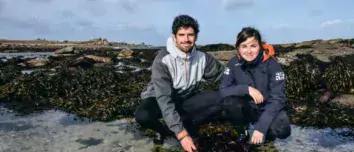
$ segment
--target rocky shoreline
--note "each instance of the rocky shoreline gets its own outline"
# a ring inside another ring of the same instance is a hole
[[[20,56],[12,58],[6,58],[6,51],[0,49],[3,56],[0,62],[0,101],[3,106],[24,116],[35,113],[39,113],[51,110],[59,110],[74,115],[78,119],[87,119],[91,121],[108,122],[131,117],[138,103],[141,90],[149,80],[150,73],[149,69],[157,52],[158,48],[145,48],[131,49],[127,48],[115,49],[98,45],[97,50],[89,47],[83,49],[79,45],[52,48],[47,55],[32,57]],[[280,45],[274,45],[277,53],[275,57],[282,65],[287,75],[286,90],[288,98],[286,107],[293,124],[301,127],[328,128],[354,128],[354,67],[354,49],[351,45],[353,39],[348,40],[336,40],[303,42],[298,44]],[[237,146],[222,142],[226,132],[229,136],[226,140],[233,139],[226,126],[213,124],[202,127],[201,138],[197,139],[199,143],[212,142],[221,146],[217,150],[227,147],[231,150]],[[204,49],[225,64],[235,53],[232,47],[221,45],[200,46]],[[204,83],[200,89],[217,89],[218,83],[212,84]],[[154,136],[150,130],[142,130],[137,126],[141,133],[147,136]],[[214,128],[208,135],[202,132]],[[204,145],[204,149],[211,149],[210,145]],[[332,97],[325,95],[329,92],[333,93]],[[21,48],[22,44],[11,44]],[[30,70],[30,73],[23,73],[24,70]],[[155,151],[162,151],[156,146]],[[215,136],[211,142],[210,135]],[[217,49],[225,49],[227,50],[214,51]],[[33,48],[40,48],[34,44]],[[10,44],[1,44],[6,46]]]

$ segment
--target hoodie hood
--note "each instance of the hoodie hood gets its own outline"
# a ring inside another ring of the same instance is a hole
[[[176,42],[174,41],[172,37],[169,37],[167,41],[167,45],[166,46],[167,50],[170,54],[171,56],[175,58],[179,58],[184,60],[188,60],[193,57],[196,51],[196,49],[194,45],[192,49],[190,52],[186,53],[180,50],[177,46]]]

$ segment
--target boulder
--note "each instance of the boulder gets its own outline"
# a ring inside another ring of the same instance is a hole
[[[129,49],[125,49],[121,50],[118,56],[121,57],[125,57],[132,56],[134,52],[135,51],[133,51]]]
[[[17,50],[4,50],[4,53],[17,53],[19,51]]]
[[[304,41],[304,42],[296,44],[295,47],[296,48],[311,48],[313,46],[313,42],[311,41]]]
[[[231,51],[223,51],[213,52],[209,52],[207,53],[213,56],[220,61],[228,61],[235,56],[235,50]]]
[[[49,57],[58,58],[69,57],[76,56],[76,54],[53,54]]]
[[[81,50],[75,49],[73,53],[76,54],[80,54],[84,52],[85,51]]]
[[[27,60],[27,64],[31,67],[39,67],[47,65],[48,62],[49,64],[49,60],[47,59],[32,59],[28,61]]]
[[[352,108],[354,108],[354,94],[342,94],[340,95],[330,101],[332,102],[336,102],[346,106],[348,106]]]
[[[93,66],[96,62],[96,61],[90,58],[82,57],[80,57],[76,59],[74,64],[72,65],[77,66],[78,66],[82,68],[92,68]]]
[[[67,47],[54,51],[55,54],[69,54],[74,53],[74,47]]]
[[[83,57],[92,59],[97,62],[108,63],[112,62],[111,59],[111,58],[106,57],[102,57],[91,55],[86,55]]]

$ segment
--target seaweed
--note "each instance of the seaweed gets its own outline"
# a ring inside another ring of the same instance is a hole
[[[323,69],[325,68],[326,64],[317,59],[311,55],[297,55],[298,59],[290,63],[290,66],[284,68],[284,72],[286,73],[286,84],[285,86],[287,97],[293,99],[298,99],[303,100],[307,98],[307,96],[319,89],[323,88],[323,82],[321,78],[323,73]]]
[[[332,90],[337,93],[347,94],[354,93],[354,69],[352,65],[348,64],[344,57],[338,56],[336,56],[331,58],[330,57],[331,63],[329,66],[326,70],[324,76],[323,74],[324,81],[325,79],[327,89]]]
[[[17,67],[18,66],[8,65],[10,66],[1,67],[0,70],[0,86],[1,86],[12,81],[14,79],[22,74],[21,72],[21,68]]]

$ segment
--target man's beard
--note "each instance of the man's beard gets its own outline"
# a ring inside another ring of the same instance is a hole
[[[178,47],[181,51],[185,52],[189,52],[193,49],[195,45],[193,45],[189,47],[183,47],[182,45]],[[189,44],[190,44],[190,43],[189,42]]]

